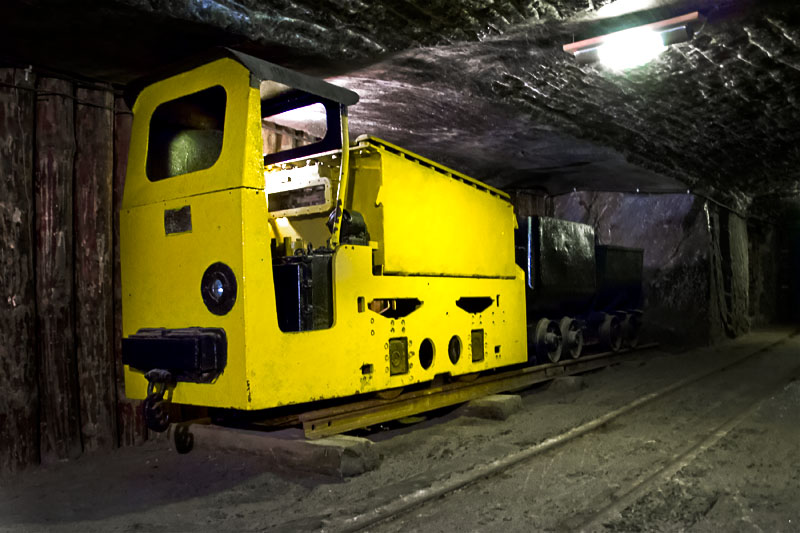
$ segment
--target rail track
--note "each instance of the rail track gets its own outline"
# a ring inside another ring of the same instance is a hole
[[[800,369],[794,359],[787,359],[785,372],[752,386],[745,384],[748,370],[743,363],[750,361],[757,365],[760,356],[774,351],[798,333],[789,337],[748,352],[709,370],[699,372],[638,398],[624,406],[537,444],[484,464],[479,464],[443,479],[434,481],[424,488],[396,496],[366,512],[350,516],[334,516],[325,521],[324,531],[358,531],[370,526],[400,524],[400,529],[414,529],[403,520],[413,523],[410,511],[434,500],[438,507],[451,498],[461,501],[454,507],[466,509],[463,500],[475,499],[473,492],[491,483],[501,483],[498,474],[513,478],[522,468],[516,468],[543,454],[556,455],[589,435],[619,419],[642,413],[647,406],[658,405],[657,400],[670,400],[669,394],[695,384],[701,389],[714,379],[726,379],[727,372],[738,368],[742,375],[733,380],[730,388],[686,426],[685,439],[678,443],[658,460],[644,466],[632,480],[622,484],[610,494],[601,492],[585,501],[573,502],[578,509],[549,524],[546,529],[593,531],[602,528],[602,524],[614,517],[658,483],[669,478],[706,450],[723,439],[767,397],[787,381],[787,375],[797,376]],[[593,494],[591,484],[597,480],[590,479],[573,483],[581,494]],[[710,427],[697,428],[709,420],[717,421]],[[599,353],[598,360],[609,355]],[[627,427],[615,422],[614,426]]]
[[[392,397],[376,397],[272,419],[261,420],[255,425],[265,427],[301,425],[306,438],[317,439],[363,428],[459,404],[489,395],[519,390],[563,376],[567,376],[598,369],[620,362],[633,353],[656,347],[656,342],[633,348],[604,352],[542,365],[517,367],[471,376],[464,379],[398,393]]]

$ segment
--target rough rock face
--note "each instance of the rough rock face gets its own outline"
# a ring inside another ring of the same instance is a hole
[[[779,318],[778,309],[778,282],[781,265],[788,265],[788,254],[781,252],[777,229],[772,225],[756,221],[748,223],[749,265],[749,298],[750,308],[749,312],[750,322],[753,327],[767,325]]]
[[[166,2],[154,0],[117,0],[122,4],[163,16],[198,22],[224,29],[231,34],[247,36],[254,42],[268,46],[281,43],[288,47],[333,59],[356,60],[412,48],[444,45],[465,41],[477,41],[500,34],[513,25],[544,19],[563,19],[594,8],[592,0],[530,0],[526,1],[500,0],[488,2],[476,0],[459,1],[437,0],[426,2],[415,0],[400,0],[380,2],[337,0],[293,0],[274,2],[259,0],[212,0],[200,2]]]
[[[601,244],[613,244],[644,249],[644,287],[646,322],[653,337],[671,344],[713,342],[724,337],[736,337],[749,331],[752,325],[762,325],[773,321],[777,316],[776,303],[780,256],[776,254],[777,240],[774,227],[754,222],[749,226],[743,218],[701,198],[686,194],[642,195],[579,192],[552,198],[552,211],[555,216],[592,225]]]
[[[583,144],[613,148],[635,165],[680,180],[693,190],[701,190],[738,208],[746,208],[752,195],[768,194],[783,189],[797,190],[797,182],[781,178],[793,174],[800,154],[793,125],[800,112],[796,95],[800,87],[800,77],[793,65],[800,65],[800,34],[791,29],[790,11],[762,12],[753,18],[709,22],[693,42],[672,47],[657,61],[624,75],[593,66],[578,67],[543,35],[541,25],[529,25],[486,41],[408,52],[355,75],[374,80],[400,77],[403,84],[445,94],[449,107],[477,108],[470,102],[501,102],[509,112],[492,113],[498,120],[474,121],[473,131],[486,125],[499,139],[484,146],[502,143],[509,164],[496,164],[492,170],[478,167],[480,175],[498,184],[517,187],[543,186],[552,192],[560,192],[571,186],[609,190],[656,190],[651,182],[631,168],[602,169],[600,151],[575,153],[565,138],[576,137]],[[453,137],[467,131],[456,113],[444,110],[436,118],[454,117]],[[371,114],[390,118],[386,104],[374,103]],[[677,190],[682,186],[664,179],[659,188]],[[408,139],[413,148],[432,151],[436,148]],[[377,129],[389,132],[394,128],[384,120]],[[546,130],[557,130],[558,136],[542,135]],[[543,141],[548,144],[544,154],[538,148]],[[464,166],[477,168],[462,156]],[[362,83],[362,92],[369,93],[369,87]],[[613,176],[613,169],[627,176]],[[394,127],[403,130],[402,121]]]
[[[612,191],[677,191],[690,187],[742,210],[755,195],[772,194],[775,201],[799,192],[796,170],[800,158],[798,130],[800,75],[800,6],[787,0],[653,0],[640,2],[597,0],[537,0],[453,1],[386,0],[371,2],[292,0],[207,0],[192,2],[153,0],[92,1],[76,6],[39,0],[15,1],[0,6],[0,55],[12,60],[121,83],[216,45],[234,46],[279,63],[322,75],[338,75],[337,81],[362,92],[363,102],[352,111],[355,130],[374,133],[502,187],[566,192],[573,188]],[[623,75],[595,66],[579,67],[560,47],[566,42],[699,9],[709,20],[692,42],[676,45],[648,65]],[[619,13],[632,4],[649,11],[613,18],[600,18],[609,7]]]
[[[647,330],[646,334],[653,338],[674,343],[679,340],[688,344],[709,341],[709,236],[706,207],[703,200],[687,194],[633,195],[614,193],[592,193],[578,192],[554,198],[552,207],[554,216],[594,226],[599,244],[610,244],[644,249],[644,292]]]
[[[586,21],[586,15],[604,3],[587,0],[568,2],[392,2],[370,3],[294,1],[272,6],[252,0],[239,4],[219,2],[180,7],[138,0],[126,0],[128,4],[189,20],[198,20],[266,42],[271,38],[289,46],[340,60],[378,60],[371,67],[345,76],[341,81],[364,94],[365,120],[355,125],[408,144],[410,148],[457,166],[504,187],[541,188],[560,193],[571,187],[611,190],[678,190],[684,186],[672,180],[655,181],[643,168],[746,208],[750,196],[772,192],[785,186],[778,177],[793,173],[800,156],[794,125],[800,111],[796,95],[800,89],[800,33],[794,28],[799,8],[787,2],[762,3],[756,8],[737,1],[661,2],[658,18],[701,8],[710,20],[691,43],[675,46],[653,63],[624,75],[593,66],[578,67],[559,45],[602,30]],[[403,51],[399,56],[383,58],[383,53]]]
[[[710,304],[711,338],[716,339],[726,335],[733,337],[746,333],[750,329],[749,314],[749,282],[748,237],[746,223],[741,217],[723,210],[709,209],[709,228],[711,240],[710,257]]]

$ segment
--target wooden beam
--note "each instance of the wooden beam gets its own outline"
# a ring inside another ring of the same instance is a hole
[[[73,86],[71,82],[52,78],[39,78],[37,86],[40,96],[36,102],[35,159],[36,249],[36,279],[37,329],[39,361],[39,391],[41,435],[41,458],[43,463],[77,457],[81,452],[80,425],[74,339],[73,300],[73,160],[75,155]]]
[[[115,368],[113,341],[113,290],[112,286],[113,264],[112,218],[113,146],[113,94],[108,90],[77,88],[76,95],[75,135],[76,140],[74,203],[75,257],[75,311],[78,378],[80,391],[81,425],[83,446],[85,451],[114,448],[117,442]]]
[[[0,69],[0,471],[12,471],[39,461],[38,387],[34,324],[35,316],[33,217],[34,204],[33,189],[33,142],[35,97],[33,73],[18,69]]]
[[[114,290],[114,353],[116,377],[116,391],[119,446],[127,446],[141,444],[147,437],[147,429],[140,407],[140,402],[126,399],[124,392],[124,369],[121,358],[122,319],[120,265],[119,230],[119,213],[121,208],[128,157],[132,120],[132,114],[122,98],[116,98],[115,103],[114,136],[113,224],[114,264],[113,280]]]

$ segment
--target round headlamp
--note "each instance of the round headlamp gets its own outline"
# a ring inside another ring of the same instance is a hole
[[[211,313],[218,315],[225,315],[230,311],[235,303],[237,294],[237,285],[235,276],[231,268],[224,263],[218,262],[209,266],[204,273],[201,284],[201,293],[204,303]]]

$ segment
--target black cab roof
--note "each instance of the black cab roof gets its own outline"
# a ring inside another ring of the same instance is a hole
[[[249,70],[251,77],[251,87],[259,87],[262,81],[269,81],[285,86],[290,89],[296,89],[347,106],[353,105],[358,102],[359,97],[357,93],[322,80],[269,62],[259,58],[228,48],[217,48],[205,56],[197,57],[177,65],[173,65],[158,73],[135,81],[128,85],[124,95],[126,103],[132,108],[140,92],[146,87],[158,81],[225,57],[235,60]],[[268,99],[262,93],[262,100]]]

